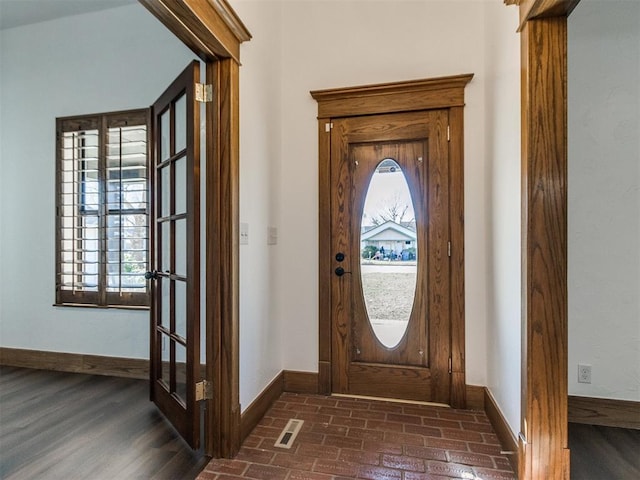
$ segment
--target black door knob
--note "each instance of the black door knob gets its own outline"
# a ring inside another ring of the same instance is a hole
[[[337,267],[334,272],[335,272],[336,275],[340,277],[348,273],[352,273],[345,270],[343,267]]]
[[[158,272],[156,271],[147,271],[144,276],[145,276],[145,279],[150,280],[150,279],[154,279],[154,280],[158,278]]]
[[[345,254],[341,252],[338,252],[335,256],[336,261],[340,262],[344,261],[345,257]]]

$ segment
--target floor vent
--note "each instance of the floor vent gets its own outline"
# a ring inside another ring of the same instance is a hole
[[[274,445],[276,447],[288,449],[292,447],[294,441],[302,426],[304,422],[303,420],[290,419],[277,440]]]

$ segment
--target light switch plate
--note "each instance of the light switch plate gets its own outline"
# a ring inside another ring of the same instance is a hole
[[[277,228],[275,227],[268,227],[267,238],[267,244],[270,245],[276,245],[277,243]]]
[[[249,241],[249,228],[248,223],[240,223],[240,245],[248,245]]]

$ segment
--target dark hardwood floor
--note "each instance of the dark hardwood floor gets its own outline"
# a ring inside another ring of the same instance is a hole
[[[149,400],[148,382],[140,380],[49,371],[0,366],[0,479],[90,479],[94,480],[145,479],[194,479],[209,460],[200,453],[192,451]]]
[[[571,456],[571,480],[640,480],[640,430],[636,430],[569,423],[569,445]]]

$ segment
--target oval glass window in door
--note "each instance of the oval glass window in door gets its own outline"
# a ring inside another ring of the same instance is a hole
[[[373,174],[366,194],[361,222],[361,275],[362,287],[368,319],[377,338],[386,348],[392,348],[398,345],[406,331],[413,307],[416,287],[418,254],[417,249],[416,223],[412,198],[405,176],[397,162],[392,159],[384,159],[377,165]]]

